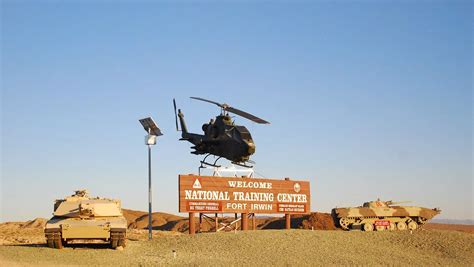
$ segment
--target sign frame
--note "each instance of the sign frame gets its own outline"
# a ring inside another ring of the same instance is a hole
[[[310,182],[302,180],[256,178],[238,177],[203,176],[190,174],[188,175],[179,175],[178,183],[179,195],[179,213],[243,213],[266,214],[309,214],[311,211],[311,199]]]

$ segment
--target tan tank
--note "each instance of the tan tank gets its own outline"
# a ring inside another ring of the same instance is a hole
[[[127,222],[122,212],[120,200],[116,200],[96,197],[97,198],[90,198],[86,190],[77,190],[72,196],[61,199],[55,201],[53,217],[47,223],[45,227],[45,234],[48,247],[61,249],[68,242],[74,240],[102,240],[110,243],[111,247],[115,248],[119,246],[125,247]]]
[[[365,231],[373,231],[375,228],[377,231],[388,230],[415,230],[442,211],[436,208],[432,209],[422,207],[410,206],[397,206],[397,204],[408,202],[406,201],[402,202],[382,201],[378,200],[376,201],[365,202],[361,207],[343,208],[335,208],[331,211],[336,224],[344,230],[355,229],[361,229]]]

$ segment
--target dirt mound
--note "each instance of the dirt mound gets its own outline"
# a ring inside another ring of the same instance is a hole
[[[294,229],[336,230],[332,217],[329,213],[322,213],[316,212],[309,215],[295,215],[291,216],[291,227]],[[161,212],[156,212],[152,214],[152,226],[154,230],[184,232],[188,231],[189,227],[188,218]],[[144,212],[124,209],[124,215],[127,219],[129,229],[146,229],[148,226],[148,214]],[[282,217],[256,217],[256,229],[285,229],[285,216]],[[203,217],[203,220],[199,228],[198,218],[196,218],[196,229],[200,229],[203,232],[212,231],[215,227],[214,222],[207,220]],[[234,217],[219,217],[219,222],[228,223],[234,220]],[[249,223],[251,225],[251,219]]]
[[[25,222],[12,222],[0,223],[0,245],[23,244],[36,244],[45,242],[44,233],[44,227],[48,219],[38,218],[33,220]]]
[[[310,214],[307,218],[302,221],[302,228],[306,229],[323,230],[335,230],[337,229],[335,225],[334,221],[330,213],[323,213],[315,212]]]
[[[137,218],[141,217],[147,214],[147,212],[131,210],[127,209],[122,209],[124,217],[125,217],[127,221],[127,225],[129,226],[137,220]]]
[[[186,218],[166,213],[158,212],[154,212],[156,213],[152,213],[152,225],[153,229],[157,230],[172,231],[176,231],[175,227],[178,222]],[[147,213],[145,213],[139,217],[135,218],[135,220],[129,224],[128,229],[144,229],[148,227],[148,223],[149,217]]]
[[[0,231],[10,231],[22,229],[28,229],[33,230],[38,229],[43,230],[45,226],[45,225],[48,220],[44,218],[38,218],[25,222],[10,222],[0,223]]]
[[[23,225],[20,227],[23,229],[29,228],[36,229],[44,229],[45,226],[48,220],[43,218],[36,218],[36,219],[28,221]]]
[[[337,230],[332,217],[330,213],[323,213],[315,212],[308,215],[291,215],[291,228],[296,229],[303,229],[326,230]],[[284,229],[286,224],[284,216],[280,218],[268,218],[266,221],[259,229]]]

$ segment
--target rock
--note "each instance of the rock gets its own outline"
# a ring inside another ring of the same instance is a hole
[[[123,251],[124,248],[122,246],[118,246],[114,249],[116,250]]]

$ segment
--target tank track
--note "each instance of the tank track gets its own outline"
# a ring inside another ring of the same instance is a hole
[[[111,232],[110,233],[110,245],[112,249],[114,249],[120,246],[123,247],[127,246],[126,245],[126,232],[123,232],[113,231]]]
[[[61,249],[64,247],[65,243],[62,239],[61,234],[59,231],[53,231],[55,232],[51,232],[45,233],[45,234],[47,241],[47,246],[51,248]]]
[[[374,229],[378,231],[389,230],[389,231],[402,230],[415,230],[421,228],[425,224],[427,220],[421,217],[396,217],[398,216],[380,217],[375,216],[367,217],[340,217],[334,216],[335,221],[336,225],[340,227],[344,230],[349,230],[354,225],[360,225],[362,230],[367,231],[373,231]],[[377,226],[372,223],[376,220],[390,221],[390,226],[387,227],[383,226]]]

